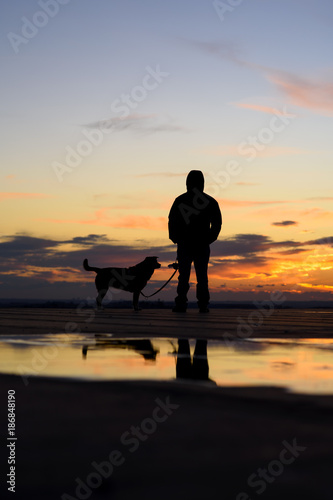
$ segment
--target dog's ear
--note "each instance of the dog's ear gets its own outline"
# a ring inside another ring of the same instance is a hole
[[[150,257],[146,257],[147,262],[149,262],[149,265],[153,267],[155,269],[160,268],[158,267],[162,267],[161,266],[157,259],[159,258],[155,256],[148,256]]]

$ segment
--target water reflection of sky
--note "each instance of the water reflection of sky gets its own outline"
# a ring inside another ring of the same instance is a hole
[[[236,341],[229,345],[222,341],[206,341],[167,339],[118,339],[111,335],[58,335],[7,336],[0,339],[1,359],[0,371],[4,373],[19,374],[26,378],[33,375],[81,378],[95,380],[121,380],[125,379],[160,380],[186,379],[195,382],[202,382],[224,386],[261,386],[266,385],[286,387],[296,392],[333,394],[333,340],[325,339]]]

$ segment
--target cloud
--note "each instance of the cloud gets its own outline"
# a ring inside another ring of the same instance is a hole
[[[166,230],[167,226],[167,221],[165,217],[136,216],[126,216],[124,217],[119,217],[118,219],[114,219],[110,224],[113,228],[129,228],[133,229],[134,228],[156,230]]]
[[[308,109],[320,115],[329,116],[333,116],[333,82],[329,81],[298,76],[292,73],[247,61],[239,47],[232,43],[227,41],[206,42],[200,41],[187,41],[192,47],[225,61],[231,62],[241,67],[257,71],[260,73],[282,93],[283,97],[293,105],[304,109]]]
[[[140,215],[132,215],[120,217],[109,217],[106,212],[115,207],[105,207],[95,212],[94,218],[90,219],[37,219],[35,220],[58,224],[68,224],[87,225],[107,227],[117,228],[159,230],[166,230],[167,226],[167,221],[166,217],[155,217]],[[124,207],[116,207],[119,208],[126,208]]]
[[[14,193],[2,192],[0,194],[0,201],[3,201],[9,199],[33,199],[50,198],[53,196],[41,193],[26,193],[18,192]]]
[[[123,131],[128,129],[132,129],[136,130],[143,126],[148,120],[155,118],[155,115],[146,115],[132,114],[125,118],[115,117],[110,118],[88,123],[81,126],[89,128],[96,129],[111,131]]]
[[[59,243],[56,241],[49,239],[38,238],[31,236],[18,234],[13,236],[3,236],[0,241],[0,255],[2,256],[2,262],[0,261],[0,265],[5,265],[3,259],[12,259],[19,255],[23,256],[36,253],[44,253],[48,250],[57,247]]]
[[[62,298],[94,296],[95,292],[92,275],[83,271],[82,264],[84,258],[88,258],[91,265],[102,267],[116,266],[128,267],[142,261],[146,256],[157,255],[162,263],[172,263],[176,255],[176,247],[172,244],[151,247],[149,241],[138,240],[131,245],[126,245],[116,240],[110,240],[106,234],[92,234],[60,240],[40,238],[27,234],[9,235],[0,239],[0,297],[27,297]],[[217,288],[221,281],[258,280],[252,285],[265,284],[259,281],[274,278],[274,267],[285,261],[286,256],[308,251],[315,246],[333,245],[333,237],[320,238],[303,242],[288,240],[275,241],[265,234],[238,234],[215,242],[211,249],[210,275]],[[153,286],[160,287],[170,276],[170,270],[165,268],[154,275]]]
[[[96,265],[103,267],[110,265],[132,265],[142,260],[149,255],[156,255],[171,262],[175,257],[174,245],[151,247],[141,241],[140,248],[122,244],[115,240],[111,240],[104,234],[91,234],[86,236],[77,236],[67,240],[52,240],[34,237],[29,235],[13,235],[0,239],[0,270],[4,273],[9,272],[14,273],[19,270],[25,271],[28,267],[35,270],[33,274],[37,274],[43,270],[58,269],[71,269],[77,271],[82,269],[83,258],[92,258]]]
[[[94,234],[90,234],[84,237],[75,237],[70,240],[67,240],[62,243],[70,243],[76,245],[89,246],[93,245],[98,244],[110,243],[111,241],[105,234],[101,235]]]
[[[241,48],[233,42],[227,40],[225,41],[213,41],[209,42],[196,40],[192,40],[181,38],[182,42],[192,47],[201,51],[201,52],[210,54],[221,59],[236,63],[240,65],[247,65],[242,56]]]
[[[333,247],[333,236],[327,236],[329,237],[325,237],[313,240],[306,242],[307,245],[327,245]]]
[[[87,128],[97,129],[103,132],[108,133],[112,131],[115,132],[131,131],[137,133],[146,133],[169,132],[185,131],[185,128],[175,125],[170,118],[159,117],[153,114],[148,115],[138,114],[133,114],[124,118],[114,117],[89,123],[82,125]]]
[[[291,256],[310,251],[309,246],[322,245],[328,245],[333,246],[333,237],[323,238],[302,242],[291,240],[274,241],[268,236],[257,234],[237,234],[237,235],[215,242],[212,247],[211,256],[212,254],[211,263],[215,266],[221,267],[221,272],[224,267],[229,272],[233,269],[248,268],[253,274],[253,269],[259,269],[268,264],[279,261],[279,256],[287,255]]]
[[[281,71],[270,71],[267,77],[269,81],[275,84],[277,88],[281,91],[291,104],[303,108],[308,109],[322,115],[329,116],[333,116],[333,82],[316,80],[302,77],[289,73]]]
[[[266,200],[262,201],[248,200],[223,199],[222,199],[217,200],[221,206],[222,207],[230,207],[234,208],[241,207],[248,207],[266,205],[268,205],[283,204],[288,202],[281,200]]]
[[[301,220],[309,223],[312,219],[317,225],[319,220],[321,222],[326,219],[329,224],[333,219],[333,211],[329,211],[314,207],[300,211],[299,207],[294,208],[292,207],[287,207],[288,204],[293,205],[300,205],[308,200],[301,200],[294,199],[296,200],[285,200],[286,206],[279,208],[279,218],[289,220],[289,216],[293,220]],[[272,207],[267,207],[256,210],[252,212],[253,216],[262,218],[263,217],[273,219],[277,214],[276,209]]]
[[[309,288],[325,290],[332,290],[333,292],[333,285],[316,284],[306,283],[298,283],[298,286],[305,287],[305,288]]]
[[[295,115],[290,113],[282,112],[279,109],[268,106],[263,105],[246,103],[237,102],[233,102],[229,104],[231,104],[239,108],[248,109],[252,110],[266,113],[270,114],[279,115],[290,117],[294,117]]]
[[[283,220],[285,221],[278,222],[274,222],[270,225],[281,227],[289,226],[293,226],[298,225],[298,222],[290,220]]]
[[[303,252],[307,252],[309,250],[302,248],[294,248],[296,249],[291,249],[279,252],[282,255],[295,255]]]
[[[268,250],[274,245],[285,246],[292,246],[296,243],[290,241],[286,242],[273,242],[268,236],[256,234],[239,234],[225,239],[223,241],[219,240],[213,245],[214,254],[224,257],[229,256],[247,257],[259,254]]]
[[[301,211],[299,213],[301,217],[308,216],[312,216],[317,219],[321,219],[326,218],[332,219],[333,215],[333,211],[326,211],[322,209],[317,207],[314,207],[309,209]]]

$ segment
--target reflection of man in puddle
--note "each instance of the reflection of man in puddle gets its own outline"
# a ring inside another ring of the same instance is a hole
[[[202,340],[200,339],[196,340],[195,349],[193,357],[193,361],[191,358],[189,340],[187,339],[178,339],[178,346],[176,366],[176,377],[180,379],[186,379],[212,381],[209,377],[209,368],[207,356],[207,340]]]

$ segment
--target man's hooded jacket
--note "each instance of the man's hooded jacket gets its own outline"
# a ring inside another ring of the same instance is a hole
[[[216,200],[212,197],[204,193],[204,177],[201,171],[193,170],[188,175],[186,181],[187,191],[176,198],[171,208],[169,215],[169,237],[174,243],[181,244],[195,248],[209,244],[213,242],[217,239],[221,229],[222,223],[222,219],[220,209]]]

